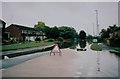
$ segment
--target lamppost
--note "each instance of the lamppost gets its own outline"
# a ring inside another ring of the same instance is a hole
[[[97,64],[98,68],[97,66],[97,70],[96,75],[99,71],[100,73],[100,52],[99,51],[95,52],[97,53]],[[96,14],[96,25],[97,29],[96,27],[97,31],[96,29],[97,33],[96,31],[96,36],[99,36],[99,29],[98,16],[98,10],[95,10]],[[98,43],[98,40],[97,41]]]
[[[94,24],[93,22],[93,36],[95,36]]]
[[[96,14],[96,23],[97,31],[96,29],[97,33],[96,31],[96,36],[99,36],[99,28],[98,17],[98,10],[95,10]]]

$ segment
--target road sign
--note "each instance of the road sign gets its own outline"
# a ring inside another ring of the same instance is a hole
[[[60,57],[61,56],[61,52],[59,47],[58,44],[55,44],[55,45],[50,53],[50,57],[52,52],[55,56],[55,53],[59,53]]]

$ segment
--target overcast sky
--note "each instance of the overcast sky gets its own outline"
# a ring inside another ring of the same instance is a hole
[[[95,10],[98,10],[98,15],[99,27],[100,29],[105,28],[107,28],[109,25],[118,24],[118,3],[116,2],[73,2],[75,3],[71,2],[35,2],[3,2],[2,5],[2,16],[3,20],[8,24],[6,25],[14,24],[12,23],[18,24],[25,25],[29,27],[33,27],[38,21],[42,21],[46,23],[46,25],[51,26],[67,26],[74,27],[77,31],[84,30],[89,34],[93,34],[93,26],[96,27],[96,19]],[[95,30],[96,33],[96,28],[94,28]]]

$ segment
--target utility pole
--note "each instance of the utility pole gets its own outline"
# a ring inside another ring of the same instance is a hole
[[[99,29],[98,18],[98,10],[95,10],[96,14],[96,26],[97,28],[96,32],[97,30],[96,35],[99,36]]]
[[[95,36],[94,26],[94,22],[93,25],[93,36]]]

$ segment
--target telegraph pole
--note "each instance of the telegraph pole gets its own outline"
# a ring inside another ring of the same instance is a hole
[[[95,10],[96,14],[96,23],[97,31],[96,29],[97,33],[96,31],[96,36],[99,36],[99,29],[98,18],[98,10]]]
[[[93,22],[93,36],[95,36],[94,24]]]

